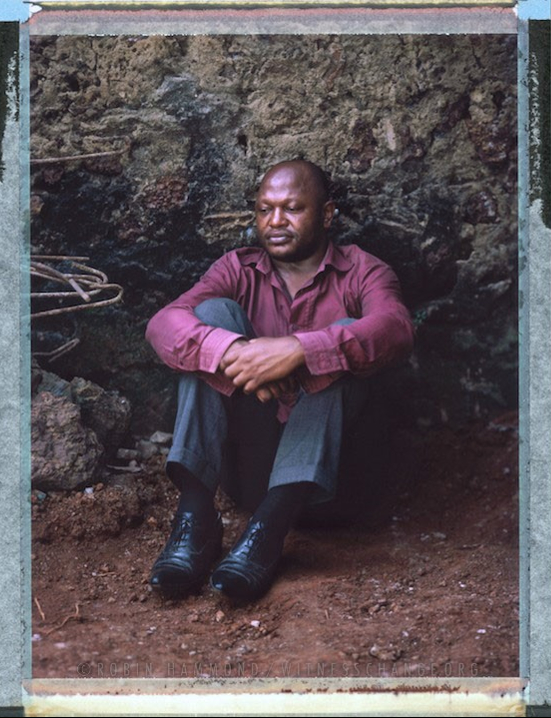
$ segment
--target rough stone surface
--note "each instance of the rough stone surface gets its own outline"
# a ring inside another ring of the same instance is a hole
[[[35,358],[32,364],[32,379],[31,383],[33,395],[44,392],[70,400],[80,409],[79,419],[84,427],[92,429],[105,450],[108,458],[113,457],[128,435],[130,427],[132,408],[127,398],[122,396],[116,391],[108,391],[88,380],[78,377],[73,378],[70,382],[60,377],[54,373],[41,368]]]
[[[77,377],[70,382],[72,400],[80,407],[82,420],[85,425],[93,430],[109,455],[115,454],[117,450],[127,435],[129,430],[131,417],[131,409],[130,402],[124,397],[113,391],[107,391],[90,381]]]
[[[47,391],[38,393],[32,401],[31,412],[31,443],[32,487],[43,491],[60,490],[70,490],[91,484],[97,477],[102,466],[103,448],[92,430],[84,427],[81,422],[79,408],[64,396],[55,396]]]
[[[33,245],[38,252],[88,254],[93,264],[125,288],[124,304],[78,316],[79,347],[58,361],[59,372],[68,379],[78,374],[129,397],[135,407],[134,428],[144,434],[157,429],[170,430],[173,389],[170,373],[160,366],[142,338],[147,321],[156,310],[192,285],[214,259],[229,248],[255,241],[250,212],[257,182],[270,163],[299,155],[319,163],[330,172],[340,212],[333,235],[344,243],[354,242],[390,263],[399,276],[418,329],[417,349],[411,363],[396,377],[393,400],[403,420],[429,426],[448,421],[460,423],[516,405],[517,334],[516,329],[516,37],[509,36],[332,36],[44,37],[31,39],[32,153],[38,158],[122,150],[117,156],[33,167],[32,185]],[[41,322],[40,331],[71,334],[75,323],[53,320]]]

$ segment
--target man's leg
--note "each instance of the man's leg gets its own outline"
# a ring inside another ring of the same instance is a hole
[[[222,529],[220,517],[215,510],[213,500],[217,485],[225,470],[225,449],[228,430],[227,415],[229,400],[192,373],[183,373],[180,378],[178,394],[178,407],[172,447],[167,459],[167,474],[180,490],[180,499],[171,534],[166,545],[153,567],[150,581],[153,587],[175,597],[200,586],[206,577],[212,562],[221,549]],[[202,303],[196,310],[197,316],[205,323],[249,336],[254,334],[246,315],[236,303],[226,299],[214,299]]]
[[[363,379],[352,376],[347,376],[338,380],[321,392],[310,394],[302,394],[287,423],[280,442],[269,484],[270,490],[292,484],[298,480],[309,483],[312,489],[309,503],[320,503],[332,499],[335,495],[343,436],[368,400],[372,392],[371,379]]]
[[[269,588],[282,552],[285,537],[306,504],[330,499],[335,495],[343,431],[359,412],[370,394],[370,382],[353,377],[346,377],[336,382],[322,392],[302,395],[290,416],[280,441],[270,479],[268,493],[254,514],[239,542],[214,572],[211,581],[214,588],[234,597],[244,599],[256,598]]]
[[[178,393],[178,408],[174,431],[172,447],[167,458],[167,474],[180,490],[185,489],[185,477],[191,474],[195,477],[214,495],[222,475],[226,471],[225,460],[225,445],[228,434],[228,423],[227,414],[229,406],[229,399],[221,394],[194,373],[183,373],[180,378]],[[254,332],[246,315],[237,303],[227,299],[212,299],[204,302],[196,308],[195,313],[203,322],[211,326],[223,328],[253,338]]]
[[[306,505],[298,518],[297,525],[315,527],[348,526],[358,522],[365,527],[375,527],[383,521],[389,510],[396,487],[395,478],[388,474],[390,455],[390,426],[393,410],[388,398],[392,395],[390,385],[396,375],[390,370],[362,380],[366,386],[365,401],[358,412],[353,411],[348,419],[345,405],[345,417],[334,496],[326,501],[319,500]]]
[[[227,459],[227,470],[222,475],[221,488],[238,506],[251,514],[256,510],[265,497],[268,488],[269,480],[283,427],[277,418],[278,405],[276,401],[261,403],[254,394],[248,395],[238,392],[231,404],[231,417],[228,428]]]

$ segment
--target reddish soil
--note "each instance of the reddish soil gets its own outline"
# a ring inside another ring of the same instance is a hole
[[[164,601],[149,591],[148,570],[166,541],[176,493],[164,477],[161,457],[153,457],[140,473],[108,478],[91,493],[50,494],[45,498],[33,495],[33,644],[34,678],[88,677],[343,676],[373,677],[386,676],[518,676],[518,627],[517,434],[516,417],[508,415],[492,422],[457,431],[442,429],[415,435],[405,432],[397,435],[392,471],[408,480],[409,490],[401,493],[387,522],[375,530],[357,526],[335,529],[296,529],[289,535],[277,580],[267,595],[252,605],[232,605],[205,586],[202,592],[178,602]],[[225,526],[224,549],[231,547],[248,517],[219,495]]]

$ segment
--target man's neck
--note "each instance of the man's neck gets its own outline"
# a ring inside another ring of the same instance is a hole
[[[281,276],[294,276],[298,277],[306,275],[314,275],[318,269],[327,252],[329,241],[313,255],[297,262],[287,262],[278,260],[271,258],[272,263]]]
[[[271,258],[272,263],[293,300],[298,291],[304,287],[317,273],[327,251],[328,243],[312,256],[296,262],[284,262],[275,260]]]

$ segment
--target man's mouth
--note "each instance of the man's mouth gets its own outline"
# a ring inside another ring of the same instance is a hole
[[[285,233],[272,233],[267,236],[268,241],[273,244],[284,244],[288,242],[292,239],[292,235]]]

